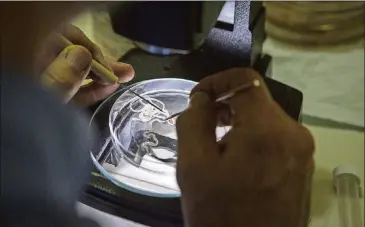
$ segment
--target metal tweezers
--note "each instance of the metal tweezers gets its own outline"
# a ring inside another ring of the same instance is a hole
[[[242,92],[247,91],[255,87],[256,87],[260,86],[260,81],[257,79],[254,80],[248,84],[244,84],[236,88],[235,88],[228,92],[222,95],[215,100],[216,103],[219,103],[224,101],[235,96],[237,94]],[[183,111],[171,115],[164,120],[166,121],[176,117],[180,115]]]

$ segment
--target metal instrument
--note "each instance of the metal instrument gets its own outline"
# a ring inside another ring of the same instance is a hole
[[[260,86],[260,82],[257,78],[250,83],[241,85],[222,95],[215,100],[216,103],[219,103],[229,99],[230,98],[234,97],[236,94],[244,92],[256,87]],[[180,115],[183,112],[178,112],[166,118],[165,121],[176,117]]]
[[[93,72],[99,77],[105,81],[111,83],[109,84],[113,84],[117,83],[124,88],[125,88],[132,93],[142,99],[147,103],[154,107],[155,108],[161,111],[163,111],[163,110],[143,97],[126,86],[122,84],[122,83],[116,75],[107,69],[102,65],[98,62],[96,60],[92,59],[91,71]],[[56,35],[56,36],[65,46],[66,47],[74,44],[66,38],[61,35]]]

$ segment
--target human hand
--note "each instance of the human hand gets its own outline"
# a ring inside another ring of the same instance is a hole
[[[60,95],[63,102],[67,102],[71,99],[82,106],[87,106],[105,98],[114,92],[119,86],[119,84],[109,84],[99,78],[90,70],[92,58],[93,58],[112,72],[124,82],[130,81],[134,76],[134,70],[130,65],[109,59],[103,55],[99,47],[86,37],[86,35],[78,28],[72,25],[63,25],[57,32],[72,42],[74,45],[66,47],[64,43],[59,40],[53,33],[40,46],[35,59],[35,71],[41,75],[41,81],[46,87],[57,91]],[[81,85],[86,78],[91,78],[93,82],[84,86]]]
[[[289,117],[272,98],[264,82],[257,73],[250,69],[231,69],[203,79],[191,92],[191,100],[189,108],[177,119],[178,152],[177,171],[177,178],[182,194],[182,206],[186,225],[190,227],[246,226],[255,227],[303,227],[308,225],[310,189],[314,164],[313,160],[314,146],[313,138],[307,129]],[[238,94],[226,102],[229,107],[223,111],[217,109],[213,100],[218,96],[240,85],[252,82],[255,79],[260,79],[261,85],[247,92]],[[218,123],[229,123],[233,128],[217,143],[215,132]]]

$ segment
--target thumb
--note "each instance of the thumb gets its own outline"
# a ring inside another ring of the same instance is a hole
[[[41,77],[42,79],[42,84],[46,87],[55,91],[59,94],[64,102],[68,102],[75,94],[81,86],[83,81],[89,73],[91,65],[92,59],[92,55],[85,47],[73,45],[64,49],[44,72]]]
[[[178,149],[180,162],[184,162],[193,159],[198,159],[205,156],[218,155],[218,145],[216,141],[215,129],[217,124],[216,119],[216,112],[214,103],[205,92],[197,92],[192,95],[189,108],[181,114],[177,120],[176,125],[178,140]]]

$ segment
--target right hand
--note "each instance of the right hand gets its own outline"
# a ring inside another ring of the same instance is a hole
[[[308,130],[287,115],[272,98],[264,82],[257,73],[249,69],[231,69],[203,79],[192,91],[190,106],[177,120],[178,149],[177,178],[182,194],[182,206],[186,225],[190,227],[246,226],[255,227],[303,227],[308,225],[309,211],[310,190],[313,168],[314,141]],[[249,91],[238,94],[228,101],[230,112],[228,121],[233,128],[217,143],[215,130],[223,115],[227,116],[227,112],[224,113],[217,109],[212,99],[242,84],[251,82],[255,79],[260,79],[261,85]]]

